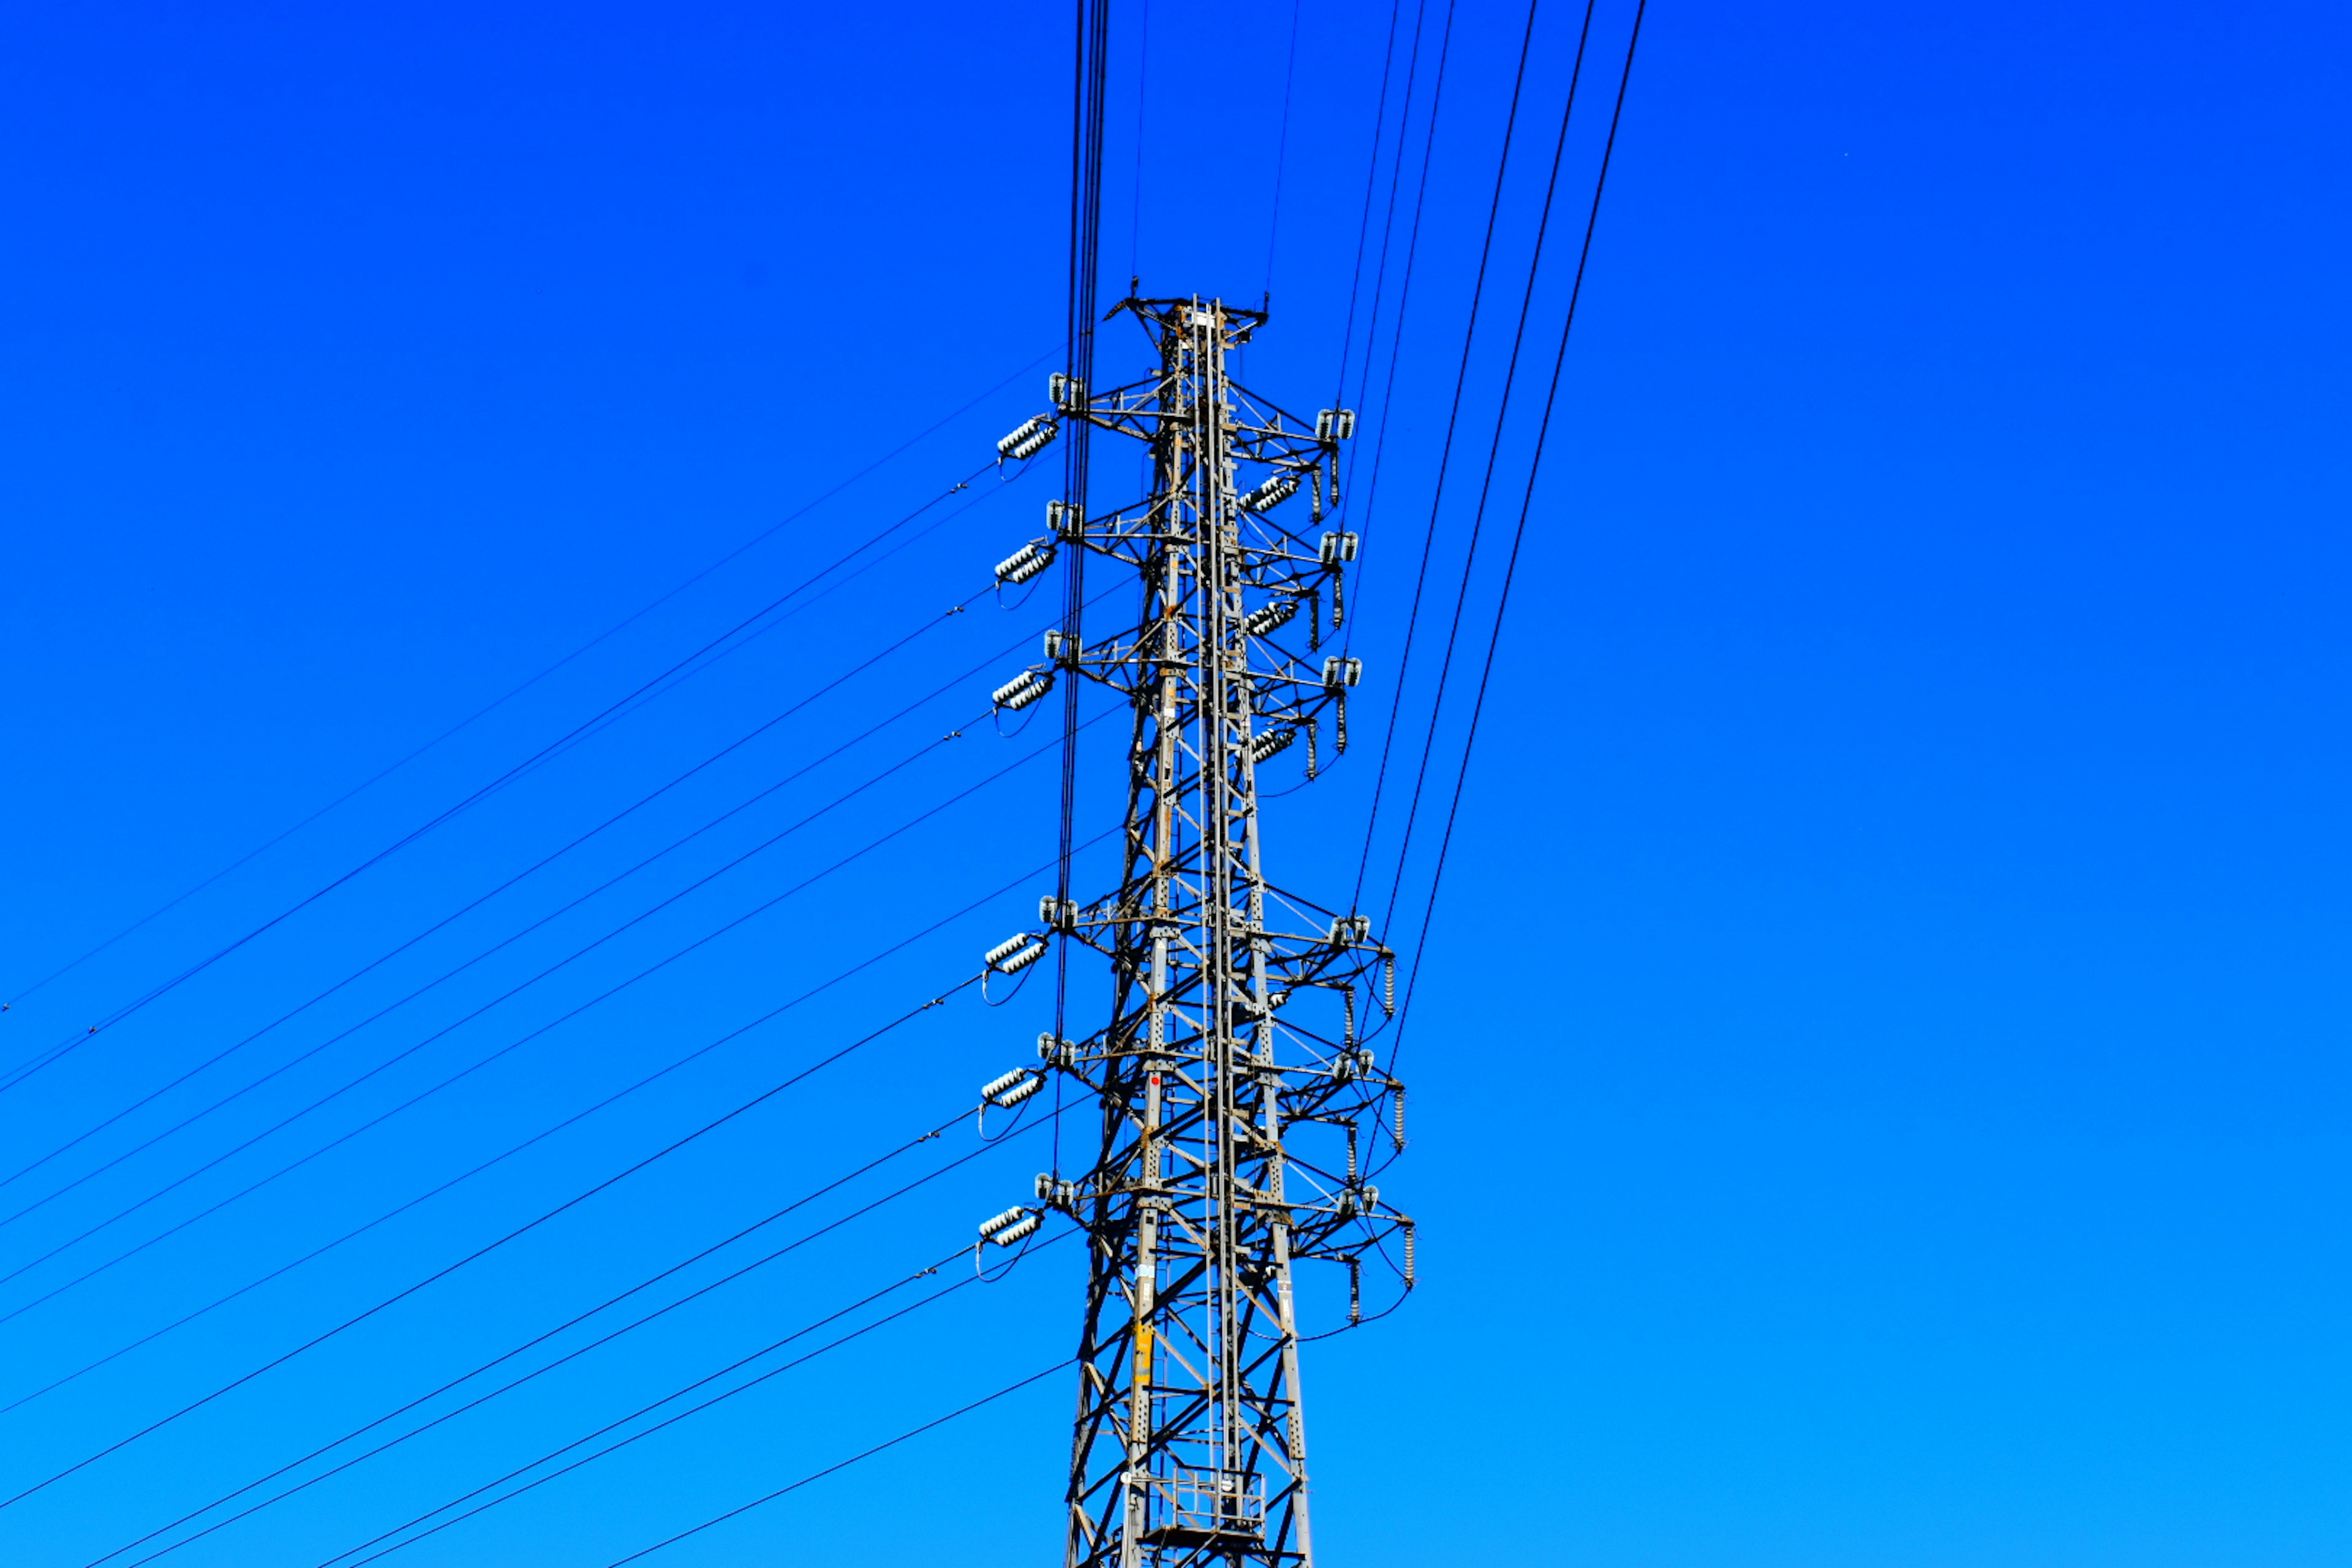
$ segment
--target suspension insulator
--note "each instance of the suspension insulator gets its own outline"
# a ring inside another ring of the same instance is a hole
[[[1255,513],[1265,511],[1295,495],[1300,488],[1301,480],[1297,473],[1276,475],[1237,499],[1239,510]]]
[[[1050,692],[1055,685],[1052,671],[1027,670],[992,692],[992,700],[997,708],[1007,710],[1017,710],[1036,701]]]
[[[1043,1218],[1040,1214],[1031,1213],[1024,1217],[987,1237],[988,1241],[1001,1247],[1008,1247],[1033,1235],[1042,1227]]]
[[[1034,963],[1044,955],[1046,946],[1045,939],[1033,933],[1023,932],[990,950],[984,956],[984,964],[988,969],[1009,974]]]
[[[1294,618],[1298,611],[1300,601],[1293,598],[1285,598],[1269,603],[1249,616],[1244,622],[1244,630],[1249,636],[1262,637],[1269,635]]]
[[[996,443],[1001,460],[1024,460],[1034,456],[1055,439],[1059,428],[1050,417],[1039,416],[1028,420]]]
[[[1024,584],[1036,577],[1052,565],[1056,557],[1056,548],[1051,542],[1040,541],[1029,543],[996,565],[993,575],[1002,583],[1014,584]]]
[[[1032,1211],[1025,1206],[1016,1205],[982,1221],[977,1228],[982,1239],[994,1239],[1026,1218],[1032,1217]]]
[[[1044,1079],[1033,1068],[1023,1068],[1009,1072],[983,1087],[981,1093],[983,1100],[1003,1109],[1009,1109],[1037,1092],[1043,1086]]]
[[[1296,738],[1297,731],[1293,728],[1268,732],[1255,738],[1249,744],[1249,757],[1254,765],[1262,763],[1287,748]]]

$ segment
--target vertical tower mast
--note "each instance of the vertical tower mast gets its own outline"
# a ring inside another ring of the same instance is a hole
[[[1355,535],[1330,530],[1311,540],[1275,521],[1276,509],[1311,528],[1338,504],[1339,453],[1353,416],[1327,409],[1311,426],[1232,383],[1225,361],[1266,319],[1213,300],[1128,299],[1119,304],[1152,334],[1160,365],[1150,378],[1097,395],[1067,376],[1055,378],[1056,415],[1148,445],[1151,492],[1138,504],[1089,519],[1076,498],[1049,509],[1055,532],[1007,565],[1066,549],[1112,558],[1139,576],[1142,618],[1118,634],[1084,647],[1066,633],[1048,633],[1045,662],[999,690],[1000,703],[1026,707],[1060,678],[1081,676],[1119,692],[1131,706],[1123,872],[1117,889],[1087,903],[1050,896],[1043,911],[1051,934],[1105,954],[1114,981],[1110,1022],[1082,1040],[1042,1039],[1041,1054],[1100,1103],[1092,1167],[1066,1181],[1040,1176],[1039,1200],[1074,1218],[1089,1238],[1079,1398],[1068,1488],[1068,1568],[1313,1563],[1293,1263],[1319,1258],[1346,1263],[1352,1318],[1360,1258],[1397,1239],[1410,1286],[1412,1222],[1381,1204],[1369,1179],[1378,1141],[1402,1147],[1402,1088],[1381,1074],[1360,1026],[1393,1008],[1393,959],[1360,918],[1329,910],[1269,881],[1262,863],[1258,770],[1286,752],[1313,778],[1327,721],[1340,751],[1356,661],[1318,655],[1326,613],[1338,626]]]

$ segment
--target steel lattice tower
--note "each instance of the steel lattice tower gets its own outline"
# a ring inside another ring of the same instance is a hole
[[[1041,1054],[1100,1103],[1099,1142],[1083,1174],[1039,1181],[1039,1200],[1076,1219],[1089,1241],[1081,1377],[1068,1490],[1068,1568],[1241,1564],[1306,1568],[1313,1561],[1293,1264],[1321,1258],[1347,1265],[1353,1318],[1360,1258],[1395,1239],[1411,1284],[1412,1222],[1382,1204],[1367,1178],[1376,1141],[1402,1147],[1402,1089],[1381,1072],[1359,1026],[1393,1007],[1393,958],[1361,919],[1320,907],[1269,880],[1263,864],[1258,770],[1294,747],[1311,780],[1327,721],[1335,751],[1346,748],[1346,703],[1357,661],[1318,652],[1324,626],[1340,624],[1353,533],[1297,534],[1276,521],[1276,510],[1313,527],[1338,503],[1339,456],[1353,416],[1327,410],[1310,425],[1247,393],[1227,377],[1227,356],[1265,323],[1265,314],[1194,299],[1129,300],[1119,304],[1153,335],[1160,366],[1151,378],[1097,395],[1056,376],[1055,417],[1144,442],[1150,453],[1151,491],[1138,504],[1088,518],[1078,497],[1050,508],[1055,533],[1005,564],[1030,576],[1058,549],[1109,558],[1141,579],[1140,620],[1099,641],[1048,634],[1045,661],[997,693],[1008,709],[1036,701],[1056,679],[1078,676],[1122,693],[1131,706],[1123,868],[1118,888],[1088,902],[1045,900],[1048,932],[1106,955],[1114,979],[1109,1023],[1080,1040],[1042,1039]]]

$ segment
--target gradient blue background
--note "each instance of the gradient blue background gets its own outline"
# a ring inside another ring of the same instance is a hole
[[[1691,1565],[2339,1563],[2352,1549],[2345,1159],[2345,24],[2338,8],[1658,5],[1651,13],[1527,552],[1404,1063],[1416,1143],[1382,1189],[1422,1219],[1425,1282],[1405,1310],[1314,1349],[1306,1373],[1328,1562]],[[83,1028],[649,677],[990,455],[1056,348],[1066,214],[1067,7],[21,5],[0,26],[0,509],[5,509],[5,985],[13,993],[441,731],[990,387],[972,412],[251,867],[0,1016],[10,1063]],[[1017,890],[440,1203],[0,1422],[0,1477],[16,1485],[114,1439],[520,1222],[965,973],[1026,918],[1051,846],[1051,769],[1034,765],[263,1194],[0,1328],[0,1400],[14,1397],[482,1158],[1005,882]],[[1035,530],[1053,476],[973,489],[977,503],[887,566],[535,773],[0,1101],[0,1138],[26,1158],[235,1038],[958,603],[971,608],[895,658],[446,938],[232,1060],[262,1070],[971,667],[1019,665],[1051,596],[1002,614],[974,589]],[[11,1562],[77,1565],[952,1115],[1027,1053],[1042,987],[992,1012],[967,998],[395,1311],[0,1516]],[[1270,280],[1287,9],[1219,4],[1116,5],[1107,284],[1275,300],[1246,377],[1296,408],[1329,402],[1386,23],[1385,9],[1306,0]],[[450,1564],[600,1564],[997,1386],[1068,1351],[1077,1300],[1068,1246],[394,1560]],[[948,1251],[1044,1163],[1037,1133],[811,1252],[167,1562],[309,1564]],[[654,1558],[708,1563],[1053,1560],[1069,1391],[1064,1379]],[[1380,515],[1366,530],[1366,713],[1387,700],[1522,12],[1461,12]],[[1002,766],[1042,737],[1000,742],[983,723],[572,969],[105,1234],[126,1246],[556,1015]],[[0,1232],[13,1269],[973,716],[993,673],[269,1089]],[[1362,756],[1274,810],[1280,874],[1330,897],[1352,877],[1366,795]],[[1537,33],[1536,102],[1553,103],[1576,14],[1549,10]],[[105,1236],[0,1287],[0,1310],[104,1258]],[[1106,337],[1106,374],[1138,364],[1136,341]]]

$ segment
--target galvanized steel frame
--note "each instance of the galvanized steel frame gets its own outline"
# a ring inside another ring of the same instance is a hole
[[[1402,1115],[1402,1088],[1378,1070],[1357,1030],[1376,1006],[1393,1006],[1393,958],[1360,919],[1329,910],[1269,882],[1262,867],[1256,767],[1305,736],[1310,778],[1327,717],[1341,751],[1352,665],[1332,657],[1317,665],[1326,604],[1337,626],[1353,536],[1331,532],[1313,543],[1268,515],[1305,492],[1311,524],[1336,505],[1347,417],[1327,410],[1312,426],[1233,384],[1225,362],[1265,318],[1212,300],[1129,298],[1119,304],[1152,334],[1161,361],[1156,376],[1097,395],[1066,384],[1058,416],[1146,443],[1152,453],[1152,491],[1138,505],[1088,519],[1077,496],[1065,511],[1059,548],[1108,557],[1139,573],[1145,595],[1140,623],[1087,647],[1063,638],[1046,668],[1118,689],[1133,706],[1123,873],[1114,892],[1055,912],[1058,937],[1105,954],[1114,975],[1110,1022],[1083,1040],[1053,1043],[1051,1062],[1100,1102],[1100,1134],[1091,1168],[1041,1195],[1081,1224],[1089,1239],[1081,1380],[1068,1488],[1068,1568],[1172,1568],[1213,1563],[1309,1568],[1313,1561],[1293,1264],[1359,1258],[1411,1224],[1367,1184],[1360,1151]],[[1284,484],[1244,490],[1243,474]]]

